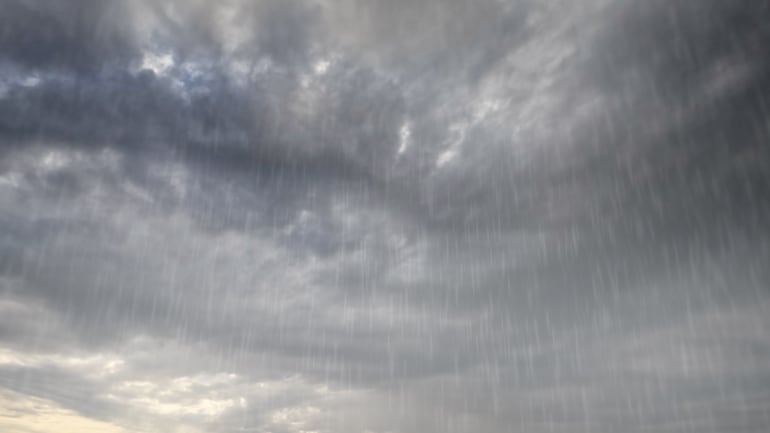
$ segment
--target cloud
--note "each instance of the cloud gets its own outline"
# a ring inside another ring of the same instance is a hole
[[[128,2],[117,2],[110,4],[89,0],[78,0],[67,5],[38,1],[10,0],[5,6],[7,12],[2,19],[3,33],[0,39],[0,47],[3,59],[33,70],[42,71],[52,68],[72,70],[85,73],[96,71],[106,64],[115,63],[124,65],[138,54],[135,38],[130,19],[126,20],[133,12]]]
[[[768,423],[767,316],[768,200],[766,104],[766,1],[746,5],[700,2],[544,1],[416,2],[234,1],[75,2],[65,7],[37,1],[10,1],[0,25],[0,223],[0,405],[21,401],[0,415],[0,424],[22,431],[43,428],[44,419],[132,431],[398,432],[419,431],[760,431]]]

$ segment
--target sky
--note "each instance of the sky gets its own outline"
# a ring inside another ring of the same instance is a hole
[[[761,433],[770,423],[770,1],[674,0],[113,0],[0,0],[0,431],[12,433],[239,433]]]

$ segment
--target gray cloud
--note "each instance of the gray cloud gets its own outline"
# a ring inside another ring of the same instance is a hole
[[[91,0],[77,0],[66,4],[39,1],[9,0],[4,3],[5,12],[1,21],[3,30],[0,40],[0,49],[3,53],[3,59],[33,70],[63,69],[85,73],[94,72],[111,63],[125,64],[139,54],[128,17],[130,10],[126,2],[105,3]]]
[[[763,431],[769,421],[768,257],[767,55],[766,1],[745,5],[711,2],[523,1],[427,2],[116,2],[75,1],[68,6],[9,0],[0,27],[0,165],[0,387],[136,431],[360,431]]]

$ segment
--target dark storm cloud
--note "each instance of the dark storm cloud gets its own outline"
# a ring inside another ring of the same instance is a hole
[[[579,78],[568,85],[582,86],[564,103],[563,121],[593,94],[606,100],[600,112],[564,135],[553,137],[573,145],[542,151],[529,168],[517,171],[512,164],[509,145],[469,152],[469,167],[482,166],[486,169],[483,177],[471,169],[464,173],[450,173],[445,192],[439,186],[437,201],[444,201],[448,212],[457,213],[469,225],[515,224],[534,219],[570,225],[577,220],[604,221],[609,217],[619,221],[610,227],[617,230],[627,217],[655,224],[673,224],[696,213],[711,220],[747,216],[734,205],[754,207],[753,202],[767,192],[765,168],[760,161],[766,160],[764,120],[764,99],[767,94],[767,67],[763,51],[769,34],[759,23],[766,15],[766,4],[759,2],[747,8],[697,3],[676,2],[664,5],[639,5],[613,4],[606,13],[611,18],[605,26],[585,37],[591,49],[580,48],[577,65],[567,64]],[[469,197],[456,203],[473,201],[474,217],[467,208],[452,209],[454,196],[466,193]],[[483,129],[470,137],[477,142],[495,140]],[[521,197],[522,205],[514,206],[499,197]],[[679,224],[666,233],[687,234],[688,228]],[[745,182],[762,187],[749,192],[742,186]],[[602,219],[589,213],[602,212]],[[569,206],[563,216],[561,206]]]
[[[134,43],[126,1],[104,2],[89,0],[75,0],[66,3],[31,0],[8,0],[3,2],[3,13],[0,19],[0,49],[3,61],[10,61],[35,71],[44,71],[50,69],[64,69],[86,72],[96,71],[113,62],[124,65],[138,55],[138,48]]]
[[[223,2],[59,3],[10,1],[0,21],[0,67],[9,72],[0,84],[0,240],[2,365],[0,386],[54,401],[95,418],[136,421],[116,414],[120,405],[156,413],[159,422],[203,423],[212,430],[467,431],[617,431],[761,431],[768,420],[768,278],[768,112],[768,3],[676,2],[352,2]],[[80,352],[118,356],[125,365],[96,379],[66,362]],[[28,354],[60,353],[45,364]],[[246,411],[242,397],[263,409]]]

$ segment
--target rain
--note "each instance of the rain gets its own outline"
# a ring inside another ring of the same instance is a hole
[[[770,425],[770,1],[672,0],[0,0],[0,431],[11,433],[726,433],[765,433]]]

